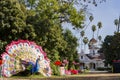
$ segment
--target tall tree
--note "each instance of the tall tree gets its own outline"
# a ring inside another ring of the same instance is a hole
[[[119,42],[120,38],[120,33],[117,33],[114,35],[109,36],[109,35],[105,37],[102,47],[103,52],[105,56],[105,60],[106,64],[108,64],[112,65],[112,61],[115,60],[119,60],[120,58],[120,40]]]
[[[114,23],[116,26],[116,30],[119,34],[120,22],[120,17],[119,15],[119,19],[115,19],[114,22]]]
[[[8,43],[12,41],[12,40],[25,39],[34,40],[36,36],[34,28],[33,29],[32,25],[28,24],[26,24],[26,15],[24,11],[26,11],[24,7],[25,6],[20,5],[18,1],[16,0],[4,0],[0,1],[0,34],[1,38],[0,38],[4,45],[4,41],[6,44]],[[3,50],[4,48],[6,46],[3,46]]]
[[[84,45],[84,52],[86,49],[86,45],[88,42],[89,41],[87,37],[84,37],[83,41]]]
[[[56,49],[55,47],[57,46],[54,46],[48,47],[48,44],[52,45],[50,41],[54,39],[58,45],[59,42],[60,46],[62,42],[62,47],[59,48],[63,50],[64,47],[63,42],[64,44],[64,39],[63,41],[61,36],[60,39],[59,36],[61,35],[56,32],[59,32],[59,29],[62,28],[62,23],[64,22],[68,22],[75,26],[73,27],[80,28],[83,23],[84,17],[84,13],[80,11],[77,11],[73,4],[71,4],[73,3],[68,1],[54,0],[40,0],[38,3],[37,8],[36,6],[36,11],[34,15],[30,16],[27,17],[27,22],[28,24],[32,24],[34,27],[37,35],[36,40],[36,42],[45,48],[46,51],[47,49],[47,53],[50,54],[51,54],[51,49],[53,49],[57,51],[58,47],[59,47],[59,45]],[[53,35],[53,32],[49,31],[51,30],[54,25],[54,31],[55,31],[54,33],[55,37],[51,37],[48,35]],[[59,38],[61,41],[56,40],[55,39]],[[52,54],[51,57],[53,57]],[[62,35],[62,30],[61,33]]]
[[[84,31],[85,31],[93,20],[94,18],[95,17],[91,16],[89,18],[89,23],[85,26]]]
[[[102,27],[102,23],[100,22],[99,21],[97,25],[98,27],[97,36],[97,40],[99,36],[99,31]]]
[[[91,16],[89,18],[90,22],[92,22],[94,18],[95,17]]]
[[[81,38],[81,42],[80,47],[81,45],[81,51],[83,47],[83,38],[85,35],[85,33],[83,29],[80,33]]]
[[[1,37],[2,35],[1,40],[11,42],[9,41],[20,39],[29,39],[27,38],[32,39],[35,37],[35,33],[31,33],[35,31],[34,30],[30,25],[26,25],[26,16],[23,11],[22,12],[21,6],[17,0],[3,0],[1,1],[0,2],[0,7],[1,5],[0,12],[0,16],[1,14],[0,21],[0,35]]]
[[[59,60],[61,55],[59,51],[64,51],[62,50],[66,49],[67,43],[64,39],[63,35],[62,34],[62,30],[59,26],[55,25],[56,26],[53,26],[50,28],[48,32],[46,32],[46,34],[44,36],[45,39],[42,41],[38,43],[42,44],[43,47],[47,53],[49,58],[53,61]]]
[[[92,25],[93,37],[94,39],[94,33],[96,30],[96,26],[94,25]]]
[[[98,36],[98,40],[101,41],[102,40],[102,36]]]
[[[62,52],[61,53],[61,58],[67,58],[69,61],[68,69],[69,67],[69,69],[73,67],[74,65],[72,63],[73,61],[77,61],[78,63],[79,60],[77,52],[77,48],[78,44],[77,42],[77,38],[74,36],[73,35],[71,31],[67,29],[66,31],[65,29],[64,35],[63,33],[65,41],[67,42],[67,46],[65,50]]]

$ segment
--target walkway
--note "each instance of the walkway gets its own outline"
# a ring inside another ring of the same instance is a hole
[[[102,74],[82,74],[78,75],[66,76],[61,77],[57,78],[59,77],[44,78],[37,78],[33,79],[29,78],[30,79],[26,78],[28,79],[18,78],[20,79],[16,78],[6,78],[3,80],[120,80],[120,73],[118,74],[108,73],[104,73]],[[0,80],[2,80],[1,78]]]

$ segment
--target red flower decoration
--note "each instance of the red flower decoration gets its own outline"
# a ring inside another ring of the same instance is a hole
[[[73,70],[75,69],[71,70],[71,73],[74,74],[78,74],[78,70]]]
[[[62,64],[61,61],[57,61],[54,63],[56,66],[60,66]]]
[[[2,60],[0,60],[0,66],[2,64]]]

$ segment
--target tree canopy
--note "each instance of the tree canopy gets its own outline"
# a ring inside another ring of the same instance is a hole
[[[33,39],[35,36],[34,30],[32,26],[28,25],[26,25],[26,16],[24,12],[22,10],[21,6],[18,2],[17,0],[4,0],[0,1],[0,32],[1,40],[5,41],[10,42],[13,40],[22,39]]]
[[[103,43],[102,48],[103,52],[105,56],[105,60],[106,64],[112,64],[112,61],[115,60],[120,60],[120,40],[119,42],[120,38],[120,33],[116,33],[115,35],[111,36],[106,36]]]
[[[66,29],[63,35],[64,35],[64,38],[67,43],[67,45],[65,49],[63,49],[65,50],[60,53],[62,59],[68,58],[67,59],[69,60],[69,64],[70,64],[68,67],[70,70],[71,66],[75,66],[71,63],[74,62],[72,61],[79,62],[79,58],[78,57],[80,56],[78,56],[76,48],[77,48],[78,44],[77,40],[79,40],[74,36],[73,36],[72,32],[70,30]]]

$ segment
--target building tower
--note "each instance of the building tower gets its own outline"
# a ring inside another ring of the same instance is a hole
[[[88,47],[89,45],[90,55],[94,57],[100,55],[98,53],[99,47],[97,45],[97,39],[96,41],[93,37],[89,42],[89,43]]]

